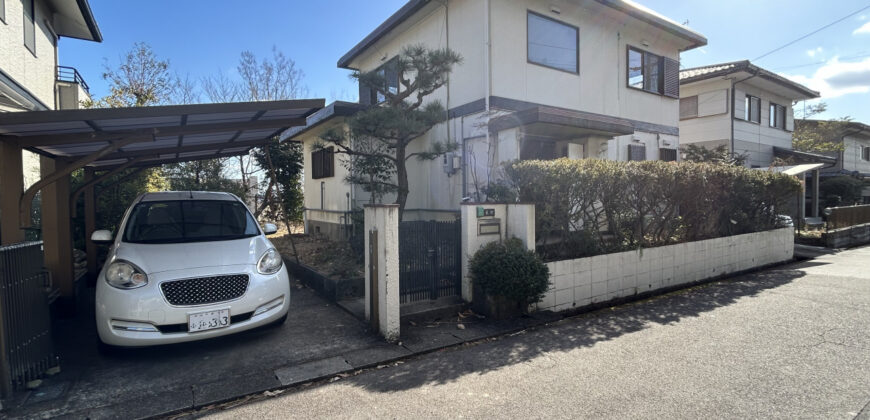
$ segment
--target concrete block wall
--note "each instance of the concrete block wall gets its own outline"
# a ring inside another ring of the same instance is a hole
[[[862,245],[870,243],[870,223],[857,225],[839,229],[830,229],[823,235],[827,248],[844,248]]]
[[[570,310],[597,303],[681,285],[790,260],[793,256],[793,227],[774,230],[645,249],[547,263],[550,271],[551,286],[541,301],[535,305],[535,309],[558,311]]]

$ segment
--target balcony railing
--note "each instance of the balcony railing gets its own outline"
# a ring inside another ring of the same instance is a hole
[[[89,87],[80,74],[75,68],[66,66],[57,66],[57,76],[56,80],[59,81],[79,84],[83,90],[89,94]]]

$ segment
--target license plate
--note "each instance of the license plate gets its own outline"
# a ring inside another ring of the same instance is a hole
[[[189,320],[188,322],[189,332],[196,332],[222,328],[230,326],[230,316],[229,309],[221,309],[212,311],[189,314]]]

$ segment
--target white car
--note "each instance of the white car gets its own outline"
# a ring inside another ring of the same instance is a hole
[[[283,323],[288,314],[290,298],[289,277],[280,255],[265,235],[276,232],[276,225],[268,224],[261,230],[244,203],[232,194],[215,192],[161,192],[143,194],[136,199],[126,213],[115,239],[109,231],[94,231],[92,241],[111,244],[106,262],[98,277],[96,291],[96,322],[100,340],[110,346],[145,346],[183,342],[222,336],[269,324]]]

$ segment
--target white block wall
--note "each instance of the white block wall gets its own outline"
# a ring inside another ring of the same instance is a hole
[[[537,310],[563,311],[664,288],[671,287],[785,261],[792,259],[794,247],[793,228],[784,228],[774,230],[645,249],[548,263],[551,285],[544,297],[536,306]]]

